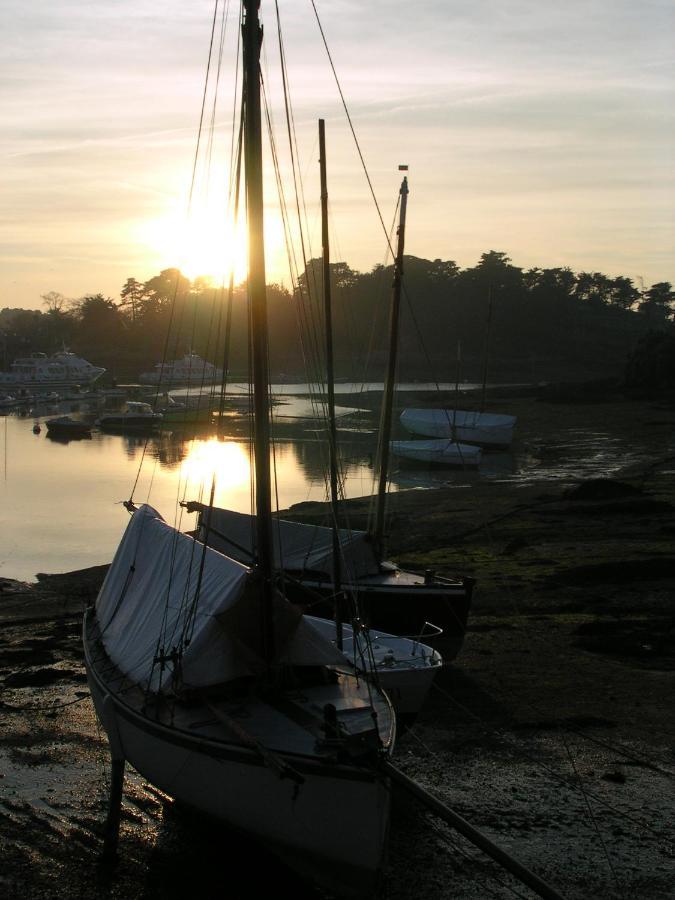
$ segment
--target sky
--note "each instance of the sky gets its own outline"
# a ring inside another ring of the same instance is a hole
[[[398,164],[408,164],[410,187],[405,252],[421,257],[455,260],[461,268],[475,265],[483,251],[502,250],[521,268],[560,266],[632,277],[638,287],[675,278],[675,54],[675,4],[670,0],[473,0],[469,3],[452,0],[314,0],[386,227],[392,222],[400,179]],[[0,307],[43,308],[41,295],[55,290],[72,299],[97,292],[115,298],[129,276],[144,281],[170,265],[180,265],[188,275],[217,274],[226,218],[236,28],[233,20],[226,35],[210,176],[199,168],[191,215],[186,215],[214,6],[213,0],[114,0],[52,0],[48,5],[5,0],[0,18],[4,40],[0,72],[0,153]],[[310,0],[279,0],[301,176],[311,236],[306,253],[319,256],[317,118],[326,118],[332,256],[363,272],[386,260],[385,237],[340,102]],[[263,67],[280,159],[288,162],[273,1],[261,0],[265,32]],[[279,216],[273,209],[273,170],[268,162],[268,280],[288,282]]]

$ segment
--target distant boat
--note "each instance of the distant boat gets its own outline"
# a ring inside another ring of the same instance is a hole
[[[95,424],[103,431],[115,431],[143,433],[158,431],[162,424],[163,418],[162,414],[155,412],[149,404],[141,402],[128,401],[122,411],[106,414],[97,419]]]
[[[161,362],[156,364],[154,371],[142,373],[139,377],[140,383],[161,385],[167,390],[172,387],[185,386],[197,386],[223,382],[223,370],[216,367],[196,354],[191,352],[181,359],[170,362]]]
[[[46,420],[45,424],[47,428],[48,436],[61,439],[65,438],[70,439],[85,438],[91,436],[91,425],[84,421],[73,418],[67,415],[57,417]]]
[[[512,443],[513,431],[517,420],[515,416],[473,411],[431,408],[410,408],[403,411],[400,418],[401,424],[411,434],[434,438],[451,438],[455,440],[488,447],[507,447]]]
[[[18,358],[12,363],[10,372],[0,372],[0,388],[30,388],[37,390],[44,388],[54,389],[58,388],[79,386],[91,386],[107,369],[96,366],[68,351],[62,351],[49,356],[43,353],[34,353],[27,357]]]
[[[394,441],[390,442],[390,448],[392,453],[400,458],[416,462],[448,466],[467,467],[474,467],[479,465],[482,457],[482,451],[481,447],[469,444],[459,443],[448,438],[438,438],[430,440]]]

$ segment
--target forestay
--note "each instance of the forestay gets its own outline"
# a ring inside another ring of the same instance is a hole
[[[153,508],[144,504],[133,514],[97,599],[97,615],[106,652],[119,669],[140,685],[154,691],[168,692],[178,687],[206,687],[254,674],[261,664],[257,630],[250,626],[257,615],[259,589],[246,566],[200,544],[169,526]],[[275,605],[275,635],[279,658],[293,665],[325,665],[345,663],[342,655],[281,597]],[[178,647],[180,659],[171,656]]]

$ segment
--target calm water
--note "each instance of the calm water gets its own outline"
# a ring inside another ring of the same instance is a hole
[[[173,432],[150,438],[147,444],[144,437],[93,432],[91,440],[75,440],[64,443],[49,438],[43,423],[40,434],[33,433],[34,423],[70,410],[68,404],[33,410],[25,419],[14,413],[0,418],[0,500],[0,576],[30,581],[38,571],[51,573],[67,571],[110,561],[129,516],[120,502],[129,498],[137,475],[139,479],[133,496],[136,502],[150,502],[169,522],[179,521],[182,529],[191,527],[195,519],[177,508],[179,499],[202,499],[203,483],[209,485],[216,472],[216,503],[241,511],[250,511],[250,455],[245,417],[235,416],[225,424],[227,434],[220,439],[209,429],[189,438]],[[313,422],[293,426],[291,435],[280,434],[275,442],[273,457],[279,508],[301,501],[325,499],[325,446]],[[357,496],[371,493],[373,474],[370,462],[374,440],[366,435],[357,456],[347,454],[347,494]]]
[[[245,513],[251,510],[250,465],[247,417],[233,412],[226,417],[220,438],[208,427],[190,435],[175,430],[150,439],[93,432],[92,439],[61,443],[48,438],[44,420],[64,412],[93,419],[101,411],[92,406],[63,403],[0,416],[0,576],[31,581],[37,572],[64,572],[110,561],[129,518],[121,502],[129,498],[136,478],[135,502],[150,502],[168,521],[187,531],[195,521],[177,506],[180,499],[206,499],[211,481],[216,474],[216,503]],[[537,480],[552,481],[612,474],[650,450],[636,437],[628,455],[625,446],[600,428],[569,430],[546,437],[528,432],[526,421],[519,423],[514,453],[486,453],[478,471],[449,470],[408,464],[392,468],[391,489],[447,487],[467,488],[477,479],[507,479],[518,485]],[[327,449],[324,434],[306,398],[292,396],[307,386],[283,385],[276,390],[284,395],[275,410],[273,469],[276,473],[277,503],[281,509],[300,502],[326,500]],[[372,413],[344,408],[338,425],[347,497],[372,495],[377,424]],[[357,393],[354,385],[337,385],[342,393]],[[42,424],[39,435],[33,432],[35,423]],[[428,391],[432,385],[414,385]]]

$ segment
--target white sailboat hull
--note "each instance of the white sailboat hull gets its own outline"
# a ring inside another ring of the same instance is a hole
[[[508,415],[449,409],[420,409],[410,408],[403,411],[400,418],[401,424],[411,434],[434,438],[449,438],[453,436],[455,440],[490,447],[506,447],[512,443],[516,417]]]
[[[107,734],[113,759],[125,759],[150,782],[171,797],[261,841],[303,876],[330,887],[344,897],[372,897],[383,865],[388,832],[390,797],[389,782],[372,767],[341,764],[329,756],[270,751],[273,763],[268,765],[257,748],[237,740],[210,712],[211,707],[198,704],[174,709],[171,717],[144,707],[144,692],[133,689],[120,691],[120,683],[106,683],[105,674],[115,668],[92,638],[93,624],[85,620],[85,662],[93,703],[100,721]],[[289,767],[294,777],[280,774],[276,764]]]
[[[434,440],[394,441],[390,442],[391,453],[399,457],[411,461],[448,466],[467,467],[479,466],[483,452],[480,447],[469,444],[458,443],[447,438],[439,438]]]

